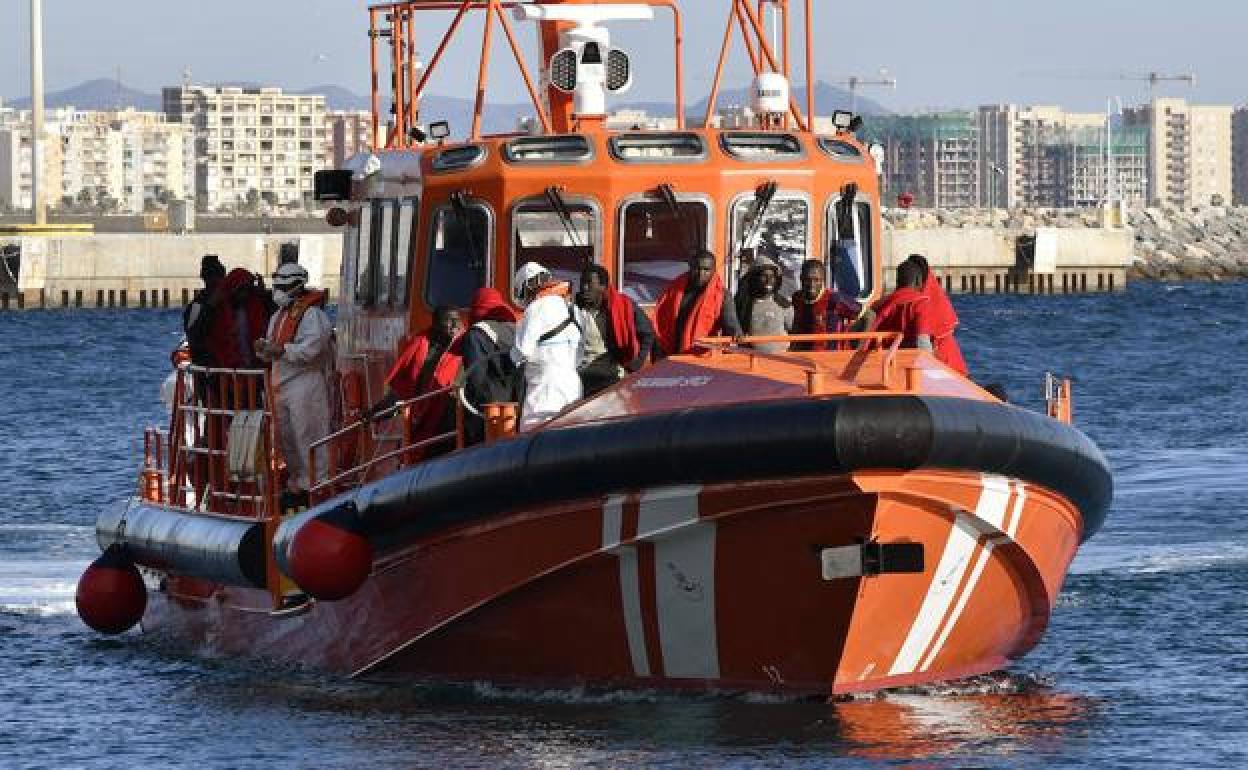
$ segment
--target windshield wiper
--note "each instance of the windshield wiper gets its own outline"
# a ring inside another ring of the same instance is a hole
[[[453,191],[449,197],[451,207],[457,221],[462,229],[469,248],[469,259],[468,268],[474,270],[483,270],[486,262],[484,252],[479,244],[469,218],[467,198],[465,191]]]
[[[703,239],[703,233],[680,206],[676,198],[673,187],[670,183],[661,183],[657,188],[659,195],[666,205],[674,219],[678,224],[690,258],[704,246]]]
[[[735,256],[738,261],[746,254],[747,250],[753,248],[762,225],[764,217],[776,193],[778,186],[774,180],[765,183],[756,190],[753,203],[743,223],[743,227],[740,239],[735,250]]]
[[[581,243],[569,208],[561,193],[560,188],[552,185],[545,189],[544,193],[550,207],[559,218],[573,248],[582,252],[582,267],[593,262],[592,251],[587,244]]]

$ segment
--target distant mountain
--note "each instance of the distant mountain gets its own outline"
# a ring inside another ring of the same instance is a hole
[[[370,98],[356,93],[341,86],[326,84],[298,90],[293,93],[304,95],[325,95],[328,109],[337,110],[371,110]]]
[[[86,110],[105,110],[129,107],[148,111],[161,110],[161,98],[159,94],[150,94],[128,87],[114,79],[101,78],[87,81],[63,90],[45,93],[45,106],[49,108],[65,107],[70,106]],[[18,108],[29,108],[31,103],[30,97],[10,100],[5,100],[5,104]]]
[[[143,110],[158,110],[162,108],[160,95],[142,92],[109,79],[95,79],[67,89],[46,94],[45,102],[48,107],[74,106],[81,109],[100,110],[131,106]],[[455,135],[465,135],[470,125],[474,102],[473,98],[436,95],[429,95],[424,98],[421,111],[424,121],[448,120]],[[514,131],[519,119],[534,114],[531,104],[525,101],[514,103],[493,103],[488,106],[483,117],[483,130],[488,133]],[[325,95],[328,108],[335,110],[369,110],[370,98],[337,85],[326,84],[297,90],[292,93]],[[849,109],[851,98],[848,90],[820,81],[815,90],[816,112],[825,116],[837,109]],[[623,101],[613,107],[624,109],[640,109],[657,116],[674,114],[674,105],[666,100]],[[722,90],[717,101],[719,107],[748,104],[748,88]],[[857,102],[858,111],[865,115],[887,115],[890,111],[872,99],[859,95]],[[700,121],[705,114],[707,102],[706,97],[686,107],[687,118],[692,122]],[[793,95],[803,109],[805,104],[805,88],[796,88]],[[29,97],[5,102],[19,108],[29,107]],[[232,82],[219,84],[242,87],[257,87],[255,83]]]

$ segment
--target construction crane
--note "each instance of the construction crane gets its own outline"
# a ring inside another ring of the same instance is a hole
[[[897,79],[889,76],[886,69],[880,69],[878,77],[865,77],[852,75],[843,80],[832,81],[837,85],[847,86],[849,91],[851,100],[850,111],[857,115],[857,93],[859,88],[863,86],[897,88]]]
[[[1081,80],[1113,80],[1147,82],[1149,86],[1149,98],[1150,104],[1156,97],[1156,90],[1162,82],[1176,82],[1194,86],[1196,82],[1196,75],[1191,73],[1171,74],[1154,71],[1145,73],[1133,72],[1059,71],[1029,71],[1021,73],[1022,77],[1056,79]]]

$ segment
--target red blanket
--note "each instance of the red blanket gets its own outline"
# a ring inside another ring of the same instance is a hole
[[[719,326],[723,301],[723,283],[718,274],[714,274],[691,310],[688,322],[683,330],[676,327],[682,301],[688,287],[688,273],[673,279],[659,298],[655,311],[656,336],[664,352],[669,355],[691,352],[695,340],[713,334]]]

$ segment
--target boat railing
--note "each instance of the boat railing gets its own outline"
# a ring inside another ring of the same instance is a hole
[[[808,394],[813,395],[826,395],[862,389],[915,390],[918,383],[917,370],[910,368],[898,369],[898,354],[903,336],[895,332],[849,332],[839,333],[777,335],[757,335],[738,337],[712,337],[700,339],[695,345],[708,350],[714,358],[743,356],[747,371],[754,371],[762,361],[805,371]],[[813,358],[799,351],[771,352],[755,348],[750,345],[772,343],[825,343],[849,355],[826,358]],[[873,356],[878,357],[878,366],[867,366]]]
[[[276,510],[277,470],[271,388],[265,369],[225,369],[183,364],[177,367],[169,429],[147,428],[144,438],[144,458],[139,494],[148,501],[222,516],[256,519],[266,517]]]
[[[362,418],[314,442],[309,449],[308,465],[310,484],[310,498],[313,503],[363,484],[375,469],[393,470],[389,466],[393,464],[400,468],[421,461],[431,449],[459,448],[463,446],[463,414],[457,386],[451,385],[399,402],[370,418]],[[428,436],[416,436],[414,430],[414,415],[425,404],[435,404],[442,399],[452,400],[456,418],[454,429]],[[379,437],[372,429],[374,422],[386,416],[398,418],[401,429],[396,442],[384,435]],[[318,456],[326,457],[324,478],[320,478]],[[365,460],[357,455],[362,451],[369,453]]]

